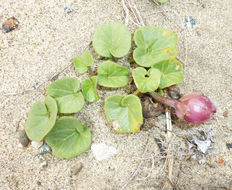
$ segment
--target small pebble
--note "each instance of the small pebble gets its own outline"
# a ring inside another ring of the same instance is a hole
[[[40,186],[41,186],[41,182],[39,181],[37,181],[37,185]]]
[[[178,91],[174,90],[173,91],[169,91],[168,93],[171,98],[176,100],[180,99],[180,95]]]
[[[232,143],[226,143],[226,145],[229,150],[232,149]]]
[[[83,167],[83,163],[79,162],[81,163],[79,163],[72,167],[70,172],[71,174],[71,176],[76,175],[81,171]]]
[[[49,145],[45,144],[41,146],[38,150],[38,154],[42,155],[43,154],[47,153],[51,151],[51,147]]]
[[[32,141],[31,144],[33,147],[37,149],[43,145],[43,141],[37,142],[36,141]]]
[[[185,26],[188,27],[192,27],[193,29],[193,27],[196,23],[195,19],[194,18],[190,16],[186,16],[185,19]]]
[[[65,7],[64,10],[64,12],[68,14],[72,12],[72,9]]]
[[[224,163],[224,159],[220,158],[219,159],[219,164],[220,164]]]
[[[228,117],[229,112],[227,108],[223,113],[224,118],[225,117]]]
[[[180,94],[180,90],[178,86],[176,85],[174,85],[168,88],[168,94],[171,98],[176,100],[180,99],[181,95]]]
[[[20,143],[23,147],[27,147],[28,143],[29,145],[29,140],[26,134],[25,130],[20,130],[19,133],[19,137],[18,138]]]
[[[162,156],[166,155],[165,150],[165,148],[161,140],[157,138],[154,138],[156,143],[157,143],[158,147],[160,151],[161,155],[164,155]]]
[[[48,166],[47,161],[43,158],[45,157],[40,157],[39,162],[41,168],[46,168]]]
[[[10,17],[12,18],[7,19],[2,25],[3,32],[6,33],[7,33],[17,28],[18,28],[19,24],[19,21],[14,17]]]

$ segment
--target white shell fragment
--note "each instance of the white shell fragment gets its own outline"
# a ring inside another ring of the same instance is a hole
[[[34,141],[31,142],[32,148],[33,146],[36,150],[37,149],[43,145],[43,141],[38,142]]]
[[[115,147],[109,146],[108,146],[104,143],[101,143],[97,144],[92,144],[91,149],[96,160],[100,161],[106,159],[110,158],[111,157],[116,154],[117,154],[117,149],[113,148]]]
[[[205,156],[211,148],[211,143],[212,145],[214,135],[212,129],[212,128],[207,129],[209,130],[206,129],[199,131],[200,135],[196,134],[189,135],[187,138],[187,142],[189,146],[189,151],[192,155],[192,159],[197,160],[200,162],[198,163],[204,164],[206,160]]]
[[[209,148],[211,144],[211,142],[212,141],[208,140],[203,141],[196,138],[195,137],[194,141],[197,146],[197,149],[203,153],[205,154]]]
[[[42,155],[43,154],[47,153],[51,151],[51,147],[49,145],[45,144],[41,146],[38,150],[38,154]]]

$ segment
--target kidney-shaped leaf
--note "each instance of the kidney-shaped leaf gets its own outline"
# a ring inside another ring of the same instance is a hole
[[[146,69],[139,67],[135,69],[134,69],[132,73],[133,78],[136,85],[139,91],[143,93],[150,92],[152,92],[156,90],[159,86],[161,74],[159,70],[157,69],[152,68],[147,71]]]
[[[116,131],[122,133],[133,132],[137,132],[140,130],[140,126],[144,123],[143,122],[142,108],[140,100],[137,96],[133,95],[124,96],[120,95],[115,95],[110,97],[109,97],[105,100],[105,104],[104,107],[107,118],[110,121],[112,121],[113,126]]]
[[[130,73],[128,68],[126,67],[121,66],[111,61],[105,61],[100,64],[97,70],[98,77],[97,79],[98,83],[100,86],[116,88],[125,86],[128,84],[129,80],[129,75]]]
[[[75,68],[77,72],[77,73],[82,74],[86,72],[93,63],[94,62],[93,58],[89,52],[90,51],[85,50],[82,54],[82,55],[74,57],[73,60]]]
[[[161,61],[168,60],[177,56],[176,43],[177,45],[177,36],[172,32],[168,30],[162,28],[150,26],[146,26],[138,29],[136,31],[134,35],[134,40],[138,48],[136,48],[133,54],[134,59],[136,62],[138,64],[145,67],[150,67],[155,64]]]
[[[48,94],[56,100],[58,108],[58,112],[61,113],[74,113],[78,112],[83,108],[84,104],[84,98],[81,92],[80,91],[80,84],[78,80],[79,79],[66,77],[65,78],[58,80],[49,85],[48,90]]]
[[[160,83],[159,88],[162,89],[168,87],[172,85],[181,83],[182,82],[184,77],[182,71],[181,72],[182,67],[180,63],[176,60],[168,60],[170,61],[165,61],[157,63],[158,64],[153,65],[153,68],[158,69],[162,74],[160,79]]]
[[[27,122],[26,120],[25,129],[26,133],[29,138],[30,139],[34,141],[41,141],[53,127],[55,123],[57,114],[57,108],[56,101],[52,98],[48,96],[45,100],[45,104],[41,102],[37,102],[34,104],[32,106],[29,112]]]
[[[48,134],[45,139],[46,142],[52,149],[53,154],[59,158],[72,158],[81,154],[87,151],[89,148],[91,144],[91,133],[89,129],[86,125],[86,124],[82,125],[78,120],[72,117],[63,117],[56,121],[56,122],[53,128]]]
[[[83,94],[87,101],[92,102],[96,102],[99,98],[99,97],[96,90],[97,82],[97,76],[94,76],[89,79],[84,80],[82,83],[82,90]]]
[[[131,47],[131,36],[130,32],[127,28],[126,26],[121,23],[117,22],[112,22],[114,23],[106,24],[102,24],[95,32],[93,38],[93,46],[97,54],[101,56],[110,58],[115,57],[119,58],[125,56],[129,51]]]

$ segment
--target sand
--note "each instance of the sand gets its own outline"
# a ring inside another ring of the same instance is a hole
[[[108,0],[83,1],[79,0],[55,1],[23,0],[25,1],[0,0],[0,23],[13,16],[19,20],[21,28],[6,34],[0,31],[0,140],[0,189],[57,189],[61,190],[76,189],[80,190],[121,189],[124,185],[125,189],[162,189],[165,178],[165,160],[158,156],[159,149],[153,137],[161,138],[165,134],[163,125],[164,117],[160,117],[159,121],[150,129],[134,134],[116,134],[107,122],[102,108],[104,98],[114,93],[126,93],[122,90],[116,91],[99,91],[101,99],[97,103],[86,106],[76,117],[82,121],[86,121],[91,128],[94,143],[104,143],[117,149],[117,154],[106,160],[99,161],[94,158],[91,150],[74,159],[66,160],[57,159],[51,153],[44,156],[48,163],[48,168],[42,169],[39,164],[39,158],[36,154],[37,150],[31,146],[26,149],[19,148],[18,131],[23,129],[30,106],[39,99],[43,101],[46,94],[46,87],[51,83],[50,78],[71,63],[73,57],[80,54],[89,43],[95,30],[100,24],[118,20],[124,22],[124,14],[120,1]],[[201,128],[212,128],[215,136],[212,148],[207,155],[206,164],[200,164],[196,161],[189,159],[188,148],[184,139],[177,137],[172,140],[173,145],[176,149],[173,170],[173,181],[182,189],[232,189],[232,163],[231,150],[227,150],[226,143],[232,143],[231,117],[232,107],[232,69],[231,65],[232,55],[231,51],[232,45],[232,16],[231,12],[232,1],[228,0],[218,1],[214,0],[184,1],[173,0],[161,6],[157,6],[150,0],[136,0],[136,4],[144,20],[147,25],[161,26],[172,30],[177,34],[179,39],[178,46],[179,56],[184,62],[183,66],[185,78],[180,86],[182,92],[201,92],[209,96],[215,103],[218,109],[218,116],[217,120],[195,127],[184,130],[174,125],[173,134],[178,135],[187,135],[195,133]],[[72,65],[58,77],[75,76],[81,80],[89,75],[77,76]],[[196,25],[192,28],[186,28],[184,24],[185,16],[191,16],[196,19]],[[83,163],[83,169],[76,175],[70,177],[70,170],[79,162]],[[138,27],[129,21],[129,28],[132,32]],[[42,83],[39,88],[20,94],[26,90],[32,88]],[[74,11],[68,14],[63,11],[66,6]],[[132,180],[128,180],[138,166],[138,171]],[[229,111],[228,116],[224,118],[223,113],[226,109]],[[161,14],[164,9],[167,18]],[[219,164],[220,157],[225,161]]]

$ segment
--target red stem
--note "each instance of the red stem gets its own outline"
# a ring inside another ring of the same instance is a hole
[[[176,100],[174,100],[170,98],[168,98],[161,96],[154,92],[149,93],[150,95],[151,96],[157,101],[161,103],[169,106],[175,108],[175,106],[178,101]]]

